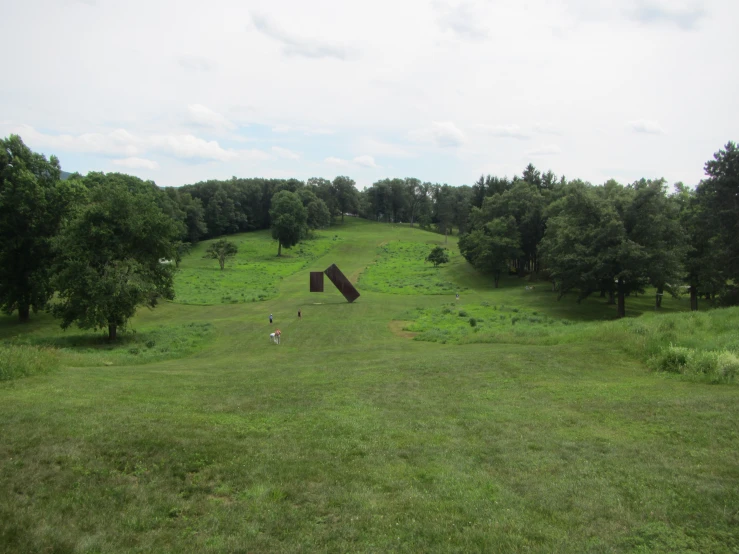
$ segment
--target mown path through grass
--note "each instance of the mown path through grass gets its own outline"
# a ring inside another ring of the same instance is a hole
[[[711,385],[653,372],[615,341],[601,334],[562,344],[438,344],[397,336],[388,324],[419,309],[436,310],[455,300],[449,295],[392,295],[362,290],[359,301],[349,305],[329,283],[324,294],[307,293],[308,273],[336,262],[346,275],[356,275],[376,260],[377,246],[384,241],[444,241],[436,234],[353,221],[333,231],[343,238],[330,252],[280,281],[277,297],[263,302],[201,306],[170,304],[137,315],[134,328],[210,324],[214,332],[195,352],[156,363],[64,368],[51,373],[0,384],[0,552],[294,552],[298,551],[501,552],[733,552],[739,548],[739,386]],[[441,269],[445,277],[467,287],[458,306],[502,303],[560,318],[601,321],[610,309],[595,298],[579,306],[567,298],[558,304],[546,289],[530,293],[516,280],[497,291],[463,264]],[[27,331],[39,340],[60,336],[53,321],[41,318]],[[649,312],[651,298],[630,299],[627,309]],[[24,333],[8,320],[1,321],[0,338]],[[268,333],[277,326],[285,333],[281,346],[269,344]],[[682,301],[666,302],[666,312],[684,309]]]

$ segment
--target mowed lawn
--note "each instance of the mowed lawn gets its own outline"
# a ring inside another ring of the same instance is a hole
[[[40,314],[25,328],[8,318],[0,319],[0,339],[61,347],[62,368],[47,374],[0,383],[0,552],[728,552],[739,550],[739,385],[711,385],[653,371],[609,337],[550,345],[494,343],[462,344],[414,341],[404,322],[415,313],[455,306],[505,305],[558,320],[595,321],[611,318],[616,310],[601,298],[560,300],[543,284],[528,292],[523,281],[508,279],[498,291],[456,255],[434,282],[457,283],[462,296],[457,304],[453,294],[421,294],[430,287],[413,285],[429,271],[408,261],[407,273],[394,276],[380,266],[392,243],[443,245],[445,237],[418,230],[352,220],[327,232],[334,245],[294,273],[283,272],[271,300],[233,303],[242,293],[202,297],[214,305],[165,304],[152,311],[141,310],[131,327],[165,345],[168,325],[186,342],[141,360],[147,340],[115,351],[67,340],[54,321]],[[324,294],[308,293],[308,271],[321,271],[334,262],[360,287],[361,298],[349,305],[327,280]],[[629,316],[652,311],[652,296],[626,299]],[[665,299],[665,313],[686,310],[687,299]],[[394,279],[402,280],[409,294],[382,292]],[[283,331],[283,344],[271,345],[267,336],[277,326]],[[370,291],[361,289],[362,272],[372,266]]]

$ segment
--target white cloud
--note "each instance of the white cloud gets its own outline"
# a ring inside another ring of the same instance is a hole
[[[39,131],[29,125],[12,126],[10,132],[20,135],[25,142],[35,148],[47,148],[54,150],[92,154],[133,156],[141,152],[138,139],[123,129],[118,129],[108,133],[86,133],[76,136],[68,134],[51,135]]]
[[[151,150],[185,159],[217,160],[224,161],[237,159],[239,155],[236,151],[223,149],[216,141],[207,141],[191,134],[171,135],[156,135],[148,137],[138,137],[121,128],[108,133],[87,133],[75,136],[67,134],[53,135],[40,132],[28,125],[20,125],[14,130],[30,144],[36,147],[47,147],[52,149],[78,153],[112,155],[124,155],[130,158]]]
[[[296,153],[289,149],[276,146],[272,146],[272,151],[279,157],[285,159],[291,159],[295,160],[300,158],[300,155]]]
[[[271,129],[273,133],[287,133],[292,132],[301,133],[307,136],[326,135],[330,135],[334,134],[334,131],[329,129],[318,127],[317,128],[301,126],[294,126],[283,124],[276,124]]]
[[[554,145],[546,145],[541,147],[530,150],[526,152],[526,156],[536,157],[543,156],[556,155],[561,154],[561,150],[558,146]]]
[[[146,169],[155,170],[159,168],[159,164],[154,161],[142,158],[134,157],[131,157],[123,159],[116,159],[112,160],[113,164],[133,169]]]
[[[324,128],[307,128],[303,129],[303,133],[308,136],[321,135],[330,135],[334,134],[334,131]]]
[[[392,158],[405,159],[417,157],[417,154],[411,151],[404,145],[376,140],[369,137],[362,137],[357,142],[358,146],[357,150],[369,152],[375,155]]]
[[[660,1],[650,0],[638,0],[634,6],[626,11],[627,16],[634,20],[645,24],[662,23],[674,24],[684,30],[691,30],[696,28],[700,21],[708,15],[705,8],[698,3],[693,1],[688,2],[677,0],[664,0]]]
[[[262,14],[252,13],[252,20],[257,30],[282,44],[283,52],[289,56],[298,56],[310,58],[333,58],[341,60],[347,59],[350,55],[349,49],[343,45],[339,44],[333,44],[319,39],[300,37],[289,33],[283,30],[274,24],[270,18]]]
[[[197,137],[191,134],[183,134],[179,135],[163,135],[153,136],[147,141],[154,150],[175,156],[182,159],[227,161],[236,159],[239,157],[238,153],[232,150],[227,150],[221,147],[217,141],[209,141]]]
[[[324,163],[333,166],[341,167],[368,168],[378,168],[380,167],[372,156],[366,155],[361,155],[349,160],[336,157],[329,157],[324,159]]]
[[[181,55],[176,58],[177,63],[182,67],[190,71],[201,72],[209,72],[214,71],[216,67],[216,63],[208,59],[202,57],[189,55]]]
[[[452,122],[433,122],[431,126],[409,132],[411,140],[421,143],[429,143],[439,147],[456,147],[460,146],[466,142],[466,138],[463,132]]]
[[[485,39],[488,35],[488,30],[482,23],[479,15],[473,3],[468,1],[463,1],[454,6],[443,2],[438,1],[433,4],[440,12],[438,20],[442,29],[451,31],[460,37],[475,40]]]
[[[49,0],[8,2],[0,21],[0,36],[9,44],[25,44],[30,20],[38,30],[32,47],[20,49],[3,59],[3,75],[18,76],[0,86],[0,122],[0,133],[18,132],[32,149],[61,156],[64,168],[82,171],[114,167],[111,160],[133,158],[157,160],[159,181],[169,184],[288,171],[301,180],[332,169],[322,160],[338,155],[357,176],[409,175],[427,181],[469,185],[479,167],[519,172],[526,152],[553,143],[562,149],[561,155],[543,159],[559,174],[601,182],[604,168],[627,167],[635,179],[642,172],[692,184],[703,178],[703,164],[739,130],[739,110],[731,110],[739,84],[730,56],[715,53],[735,51],[739,3],[728,0],[593,0],[502,2],[478,0],[344,2],[324,0],[319,4],[294,0],[275,2],[220,0],[217,9],[203,9],[186,0],[173,26],[170,14],[143,1],[99,2],[94,8]],[[628,121],[643,118],[659,122],[660,135],[637,135]],[[146,48],[127,48],[132,28],[147,37]],[[494,130],[504,137],[486,135],[474,124],[518,124]],[[194,127],[188,105],[201,105],[212,111],[194,115],[207,127]],[[383,169],[367,169],[352,160],[371,155]],[[301,154],[297,161],[280,157],[273,145]],[[95,47],[83,48],[66,36],[82,36]],[[261,29],[252,22],[251,10],[259,10]],[[178,136],[193,135],[187,148]],[[711,86],[694,75],[711,75]],[[228,130],[218,116],[238,126]],[[644,149],[643,138],[657,139]],[[530,135],[528,142],[511,135]]]
[[[533,129],[536,133],[543,134],[558,135],[558,136],[562,134],[558,127],[551,123],[545,122],[541,122],[534,125]]]
[[[639,133],[654,134],[665,134],[665,130],[662,128],[658,122],[650,120],[636,120],[634,121],[630,121],[628,124],[632,131]]]
[[[235,129],[236,125],[221,114],[214,111],[205,106],[198,104],[189,104],[188,109],[189,115],[192,122],[198,125],[218,129]]]
[[[350,165],[350,161],[346,160],[336,157],[327,157],[323,162],[329,165],[345,167]]]
[[[235,152],[229,151],[234,153],[237,157],[239,159],[247,161],[264,161],[273,160],[275,157],[270,154],[269,153],[259,149],[253,149],[249,150],[240,150]]]
[[[530,135],[522,130],[517,124],[503,125],[494,125],[496,126],[481,124],[479,124],[474,127],[492,136],[507,138],[511,138],[523,140],[529,139]]]
[[[354,163],[363,167],[372,168],[377,168],[379,167],[372,156],[367,155],[363,155],[354,158],[353,161]]]

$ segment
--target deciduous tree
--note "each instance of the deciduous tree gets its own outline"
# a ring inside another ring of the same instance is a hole
[[[31,310],[43,309],[54,292],[50,282],[53,257],[51,242],[72,202],[80,196],[81,187],[78,178],[60,182],[60,168],[58,159],[52,155],[48,161],[43,155],[31,151],[17,135],[11,135],[6,139],[0,139],[0,308],[9,314],[17,309],[20,322],[28,321]]]
[[[449,258],[448,253],[446,249],[440,246],[435,246],[431,251],[427,257],[426,261],[430,262],[436,267],[442,264],[449,262]]]
[[[290,248],[299,242],[304,235],[307,223],[307,211],[301,201],[299,196],[295,193],[286,190],[276,193],[272,199],[272,206],[270,213],[272,232],[272,237],[278,240],[278,256],[281,256],[282,247]]]
[[[118,174],[96,174],[85,203],[77,208],[70,220],[64,224],[53,245],[57,258],[53,283],[59,295],[52,308],[53,314],[61,319],[62,328],[66,328],[75,323],[81,328],[108,329],[108,339],[116,339],[118,328],[124,328],[139,306],[154,307],[160,298],[172,299],[174,266],[161,261],[174,259],[178,228],[174,221],[161,210],[151,190],[152,184]]]
[[[238,248],[236,244],[226,239],[221,239],[210,244],[207,248],[204,258],[213,259],[217,259],[221,270],[224,270],[226,259],[233,257],[238,253]]]

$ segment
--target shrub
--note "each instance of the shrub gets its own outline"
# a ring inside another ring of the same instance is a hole
[[[9,380],[21,377],[44,373],[58,368],[60,364],[58,353],[55,349],[38,347],[26,345],[0,345],[0,381]]]
[[[459,311],[458,316],[461,317],[467,317],[468,315],[466,311]]]
[[[475,327],[477,323],[477,320],[473,317],[469,319],[469,323],[471,327]]]
[[[670,346],[662,350],[661,354],[652,362],[658,370],[667,372],[682,373],[687,365],[688,361],[689,352],[688,348],[670,345]]]

